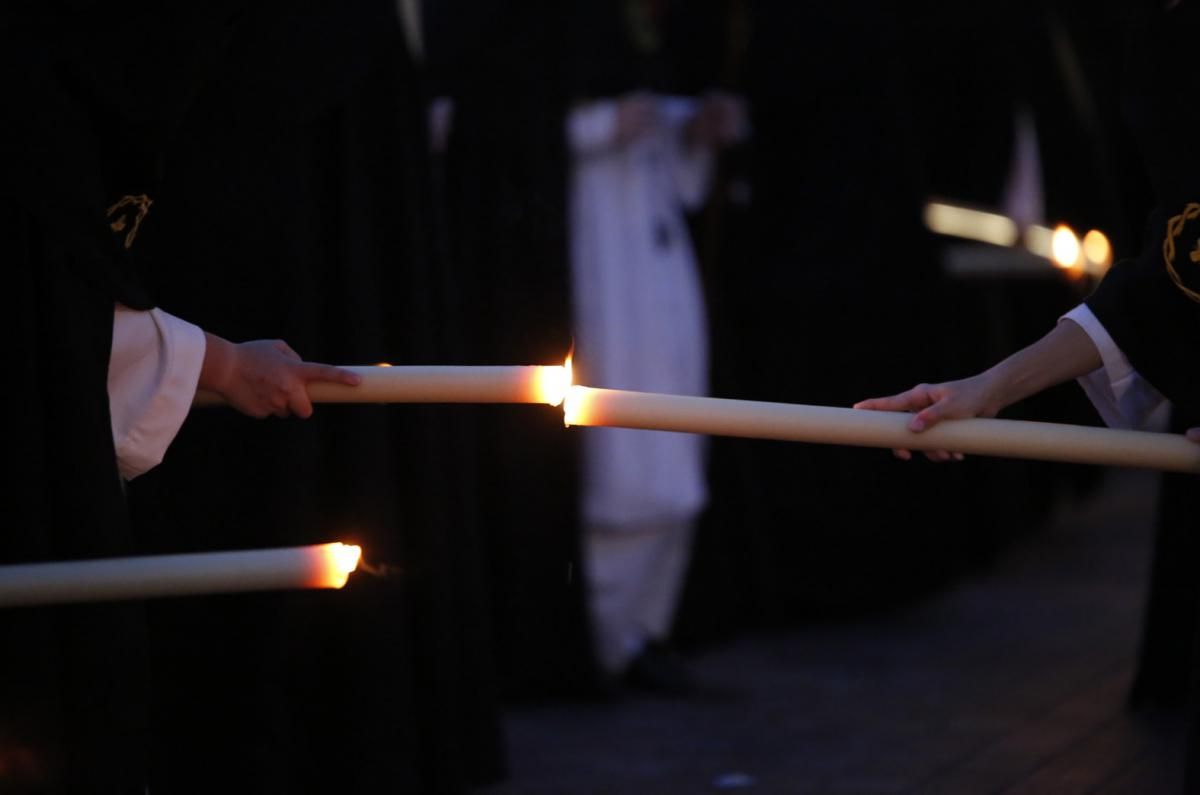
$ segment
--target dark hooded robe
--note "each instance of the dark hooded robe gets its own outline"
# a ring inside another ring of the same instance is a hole
[[[214,792],[228,787],[295,792],[459,791],[496,777],[502,765],[494,704],[468,425],[452,406],[320,406],[312,420],[257,423],[227,410],[193,412],[161,467],[133,483],[130,497],[140,537],[154,551],[256,548],[341,540],[362,544],[367,559],[388,576],[358,576],[341,592],[268,594],[165,601],[149,607],[153,658],[154,788],[166,792]],[[424,96],[391,2],[259,4],[239,9],[221,61],[208,75],[168,153],[168,168],[157,199],[158,223],[145,244],[171,265],[147,276],[164,306],[231,340],[280,336],[308,359],[341,363],[447,364],[461,362],[455,328],[461,322],[456,284],[431,253]]]

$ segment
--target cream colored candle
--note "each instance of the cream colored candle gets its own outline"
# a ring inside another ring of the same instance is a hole
[[[308,384],[309,398],[316,403],[511,403],[560,405],[571,378],[568,367],[559,365],[545,366],[348,366],[341,368],[358,374],[363,380],[356,386],[318,382]],[[218,405],[223,402],[217,395],[202,392],[197,394],[195,406]]]
[[[360,547],[337,542],[303,547],[36,563],[0,566],[0,607],[26,606],[269,590],[341,588],[358,565],[361,554]]]
[[[910,414],[828,407],[656,394],[572,386],[564,402],[564,421],[568,425],[617,427],[830,444],[921,450],[950,450],[971,454],[1145,468],[1200,473],[1200,446],[1178,435],[1037,422],[993,419],[970,419],[945,421],[917,435],[906,428]]]

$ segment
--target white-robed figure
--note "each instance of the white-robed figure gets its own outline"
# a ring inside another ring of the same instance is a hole
[[[701,104],[692,99],[641,93],[580,103],[572,109],[565,125],[572,159],[570,182],[570,244],[577,361],[584,382],[599,387],[704,396],[708,387],[708,333],[702,286],[684,212],[704,201],[713,153],[693,135]],[[688,562],[695,522],[706,503],[705,439],[694,435],[618,429],[584,430],[582,513],[588,597],[598,658],[604,672],[619,676],[646,647],[667,637]]]

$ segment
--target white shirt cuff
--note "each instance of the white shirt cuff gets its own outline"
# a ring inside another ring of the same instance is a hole
[[[113,341],[108,377],[108,388],[113,437],[121,476],[130,480],[159,464],[186,417],[194,397],[205,352],[205,336],[199,327],[157,309],[139,312],[116,304],[114,314]]]
[[[1077,379],[1086,394],[1107,426],[1118,428],[1140,428],[1148,425],[1156,411],[1166,402],[1165,397],[1138,373],[1098,319],[1086,304],[1080,304],[1059,319],[1073,321],[1086,333],[1101,355],[1102,367]]]

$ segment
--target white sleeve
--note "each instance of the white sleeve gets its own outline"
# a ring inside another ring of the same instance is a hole
[[[684,130],[698,112],[699,104],[696,100],[686,97],[667,96],[660,99],[658,110],[669,132],[667,136],[669,165],[676,194],[685,209],[691,211],[701,206],[707,197],[715,155],[712,147],[704,145],[690,145],[685,140]]]
[[[1118,428],[1143,428],[1155,413],[1167,400],[1137,372],[1098,319],[1084,303],[1062,316],[1059,321],[1069,320],[1080,326],[1100,352],[1102,367],[1077,379],[1107,426]]]
[[[569,111],[566,122],[566,132],[569,150],[573,155],[580,156],[600,153],[616,147],[617,134],[618,100],[596,100],[577,105]]]
[[[135,311],[118,304],[115,308],[112,350],[108,374],[108,389],[113,436],[120,474],[129,481],[157,465],[185,419],[194,397],[205,352],[205,337],[201,328],[159,310]]]

